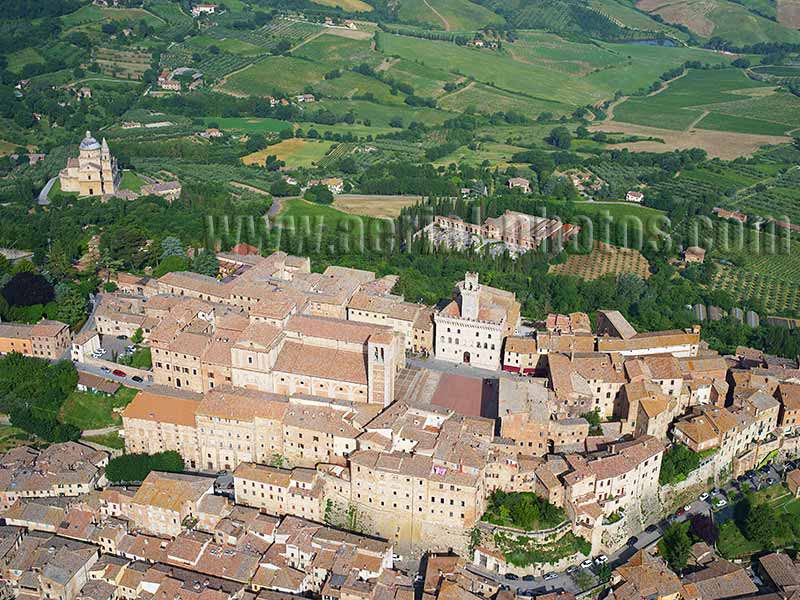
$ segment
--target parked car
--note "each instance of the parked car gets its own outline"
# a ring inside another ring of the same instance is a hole
[[[544,581],[550,581],[558,578],[558,574],[554,572],[550,572],[546,574],[543,576]]]
[[[576,565],[572,565],[566,569],[566,573],[570,575],[578,571],[579,569],[580,568]]]
[[[633,536],[628,539],[627,544],[629,546],[635,546],[635,544],[639,541],[638,537],[634,536]]]
[[[697,498],[701,501],[705,501],[709,498],[709,494],[708,492],[704,492]]]
[[[526,582],[534,581],[536,576],[528,574],[522,577],[522,580]]]
[[[504,577],[506,578],[504,579],[511,581],[515,581],[519,579],[519,578],[516,574],[512,573],[506,573]]]
[[[532,589],[525,589],[521,590],[518,590],[518,595],[525,597],[532,597],[536,595],[536,590]]]
[[[143,382],[143,378],[137,375],[131,377],[132,381],[139,383],[141,383]]]
[[[126,347],[126,352],[130,353],[134,353],[136,351],[136,347],[132,345],[130,345]]]
[[[105,366],[101,366],[100,369],[103,372],[108,373],[111,371],[110,368],[109,368]]]
[[[770,471],[771,465],[767,464],[766,464],[759,469],[761,473],[766,474],[768,474]]]
[[[124,335],[119,335],[115,337],[119,340],[127,340],[128,338],[128,336]]]
[[[119,369],[114,369],[112,372],[113,375],[123,378],[127,376],[125,372]]]
[[[393,561],[395,562],[399,562],[403,561],[403,556],[398,554],[393,554]]]
[[[715,500],[713,504],[714,508],[719,509],[725,507],[728,503],[726,499],[720,497],[716,499]]]
[[[769,486],[773,485],[777,482],[776,481],[774,478],[770,477],[768,477],[766,481]]]
[[[591,567],[593,563],[591,558],[589,558],[585,560],[579,565],[583,568],[587,568]]]
[[[605,555],[600,555],[594,559],[595,564],[599,566],[607,563],[609,558]]]

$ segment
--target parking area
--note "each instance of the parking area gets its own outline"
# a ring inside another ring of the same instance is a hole
[[[100,346],[106,353],[99,357],[109,361],[118,362],[119,358],[127,353],[127,348],[132,345],[131,341],[125,336],[102,335],[104,336],[100,336]]]
[[[733,487],[740,487],[745,484],[749,485],[752,490],[757,491],[778,483],[783,479],[784,467],[777,467],[773,464],[769,464],[757,469],[749,471],[744,475],[739,477]],[[788,467],[786,471],[796,468],[796,464],[792,461],[788,461]]]

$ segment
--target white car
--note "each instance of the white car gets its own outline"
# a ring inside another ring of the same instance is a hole
[[[688,504],[683,507],[684,511],[685,512],[689,512],[691,510],[691,506],[692,505]]]
[[[599,566],[600,565],[606,564],[608,561],[608,557],[604,555],[600,555],[594,559],[595,564]]]
[[[716,499],[714,503],[714,507],[719,509],[725,507],[728,503],[726,499],[720,497]]]
[[[558,578],[558,574],[557,574],[553,572],[548,572],[550,573],[545,574],[543,578],[544,581],[549,581]]]
[[[709,494],[708,492],[704,492],[699,496],[699,500],[701,501],[705,501],[709,498]]]
[[[585,560],[579,565],[583,568],[587,568],[591,567],[593,563],[591,558],[589,558]]]

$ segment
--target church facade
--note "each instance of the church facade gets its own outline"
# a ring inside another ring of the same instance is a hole
[[[114,194],[118,191],[121,176],[116,160],[112,155],[105,139],[100,143],[87,131],[86,136],[79,145],[79,157],[68,159],[66,168],[62,169],[59,175],[61,191],[77,193],[81,196],[92,196]]]

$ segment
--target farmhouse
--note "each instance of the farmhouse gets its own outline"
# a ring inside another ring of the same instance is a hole
[[[198,17],[202,15],[213,14],[217,11],[218,5],[214,4],[197,4],[192,7],[192,14],[194,17]]]
[[[171,202],[179,198],[182,190],[182,187],[179,181],[170,181],[172,182],[156,183],[142,186],[141,191],[141,195],[154,195],[162,197]]]
[[[690,246],[685,249],[684,254],[684,262],[688,264],[693,263],[703,263],[705,258],[706,251],[702,248],[697,246]]]
[[[632,190],[627,192],[626,196],[626,200],[632,202],[641,203],[644,198],[644,194],[639,191]]]
[[[747,215],[738,211],[732,211],[719,207],[714,207],[712,212],[722,219],[726,219],[739,221],[741,223],[746,223],[748,219]]]
[[[507,183],[509,189],[521,189],[525,194],[530,193],[531,189],[529,180],[521,177],[515,177],[509,179]]]

